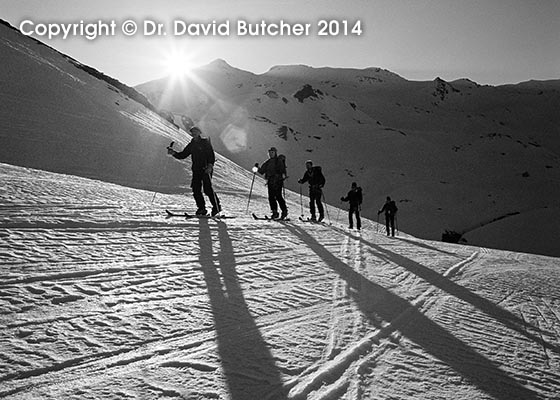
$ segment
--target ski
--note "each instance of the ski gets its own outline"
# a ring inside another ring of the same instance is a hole
[[[186,217],[187,213],[178,213],[172,212],[166,209],[166,218],[179,217]]]
[[[324,221],[320,221],[314,220],[308,217],[306,217],[300,216],[299,219],[300,221],[309,223],[320,224],[325,224],[325,222]]]
[[[227,219],[231,219],[235,218],[234,216],[222,215],[218,215],[218,214],[213,216],[209,214],[203,215],[193,215],[186,213],[185,214],[185,218],[190,219],[194,218],[205,219],[214,219],[218,220]]]
[[[235,218],[234,216],[218,215],[213,216],[209,214],[203,215],[196,215],[190,214],[186,212],[178,213],[172,212],[168,210],[164,210],[166,211],[166,218],[178,217],[182,217],[188,219],[196,218],[207,219],[230,219]]]
[[[258,216],[254,213],[252,213],[252,217],[256,220],[276,221],[290,221],[290,219],[288,218],[280,219],[282,218],[272,218],[268,216]]]

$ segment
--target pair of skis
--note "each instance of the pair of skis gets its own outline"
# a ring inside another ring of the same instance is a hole
[[[322,219],[321,221],[307,217],[300,216],[299,219],[299,220],[303,222],[315,224],[326,225],[326,224]]]
[[[188,219],[198,218],[201,219],[216,219],[218,220],[235,218],[232,216],[220,215],[220,214],[213,216],[208,214],[204,215],[193,215],[186,212],[177,213],[165,209],[167,219],[175,217],[182,217]],[[290,218],[273,218],[267,215],[263,216],[259,216],[252,212],[252,216],[255,220],[278,221],[290,221]],[[300,215],[299,220],[303,222],[319,224],[325,224],[321,221],[312,220],[311,218],[305,218]]]
[[[290,219],[288,218],[280,219],[282,218],[273,218],[269,216],[257,216],[254,212],[252,215],[255,220],[259,220],[278,221],[290,221]],[[324,225],[325,223],[326,222],[314,220],[308,217],[306,218],[300,215],[299,220],[307,223],[311,223]]]
[[[217,220],[234,218],[233,216],[229,216],[223,215],[218,214],[213,216],[209,214],[203,215],[196,215],[190,214],[186,212],[180,213],[173,212],[168,210],[164,210],[166,211],[166,218],[181,217],[188,219],[198,218],[201,219],[217,219]]]
[[[275,221],[290,221],[290,219],[288,218],[273,218],[269,216],[266,215],[261,217],[262,216],[258,216],[254,213],[252,213],[252,217],[256,220],[260,220]]]

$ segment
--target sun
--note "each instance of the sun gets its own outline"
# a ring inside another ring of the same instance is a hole
[[[190,75],[191,71],[194,67],[191,56],[183,51],[178,50],[174,49],[175,50],[170,51],[163,57],[162,61],[165,75],[170,77],[174,79],[182,79]]]

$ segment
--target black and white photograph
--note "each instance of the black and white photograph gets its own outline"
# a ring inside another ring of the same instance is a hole
[[[0,399],[139,400],[417,400],[541,400],[560,399],[560,0],[0,0]]]

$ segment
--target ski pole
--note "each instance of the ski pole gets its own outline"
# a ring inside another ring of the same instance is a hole
[[[253,174],[252,181],[250,189],[247,206],[246,212],[250,211],[249,210],[249,206],[250,204],[253,187],[256,174],[258,170],[257,166],[256,165],[252,168]]]
[[[342,200],[341,203],[340,207],[338,207],[337,215],[336,219],[336,223],[338,224],[340,223],[339,220],[340,211],[342,206]]]
[[[212,168],[212,172],[207,174],[209,175],[210,186],[213,194],[214,199],[214,203],[216,206],[218,211],[217,215],[221,215],[221,205],[219,204],[219,200],[217,196],[216,192],[214,188],[213,181],[213,166]]]
[[[302,190],[302,185],[300,182],[300,203],[301,215],[302,219],[304,216],[303,211],[303,207]]]
[[[322,195],[324,204],[325,211],[326,211],[329,222],[329,225],[332,225],[332,221],[331,221],[328,209],[328,207],[324,193],[324,191],[322,191]]]
[[[162,173],[159,178],[157,187],[159,188],[164,175],[165,175],[167,167],[169,163],[169,159],[167,159],[164,165],[164,168]],[[154,201],[157,194],[157,190],[155,191],[151,201],[151,203],[152,205]],[[167,149],[171,149],[173,147],[174,143],[174,141],[172,141],[168,147],[167,148]]]

